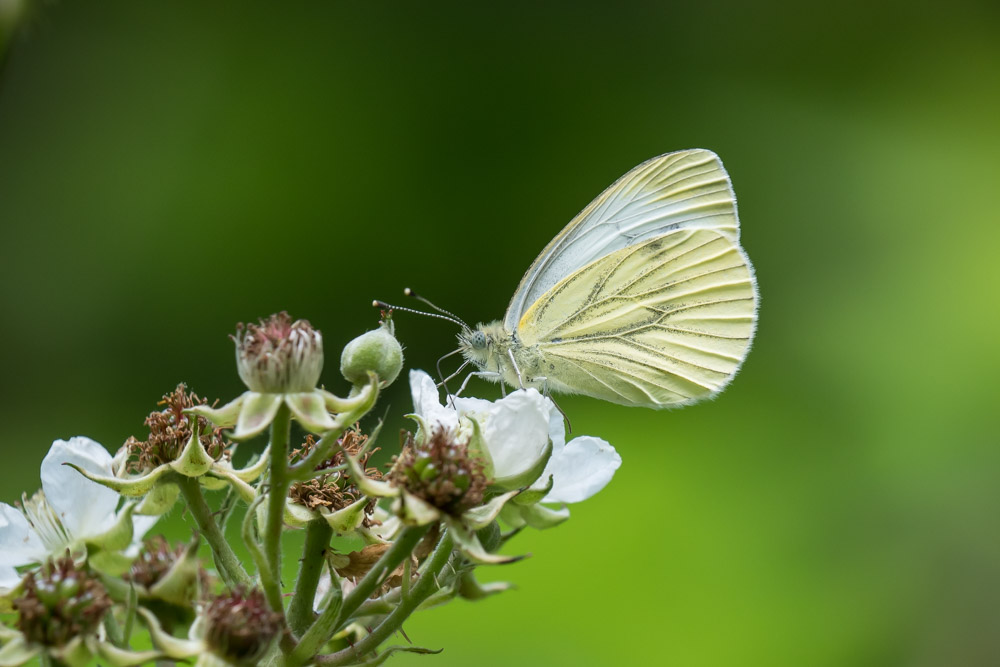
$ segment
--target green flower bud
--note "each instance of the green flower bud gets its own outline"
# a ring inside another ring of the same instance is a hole
[[[394,335],[394,327],[391,320],[387,319],[380,324],[379,328],[365,333],[349,342],[344,348],[341,358],[341,372],[348,381],[356,385],[364,384],[368,379],[368,371],[374,371],[380,380],[380,386],[385,387],[389,385],[398,377],[403,365],[403,352],[402,347]]]

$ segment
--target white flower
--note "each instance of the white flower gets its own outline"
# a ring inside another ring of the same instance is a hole
[[[73,437],[69,441],[55,440],[41,465],[41,490],[30,497],[24,496],[20,508],[0,502],[0,590],[12,588],[21,580],[15,567],[43,562],[51,556],[62,556],[68,548],[73,554],[85,550],[88,543],[98,543],[106,536],[114,535],[116,541],[120,541],[122,529],[131,530],[130,543],[125,554],[137,553],[141,538],[158,518],[150,516],[132,516],[132,505],[117,511],[120,496],[116,492],[91,481],[64,463],[71,463],[91,473],[112,476],[112,457],[103,446],[86,437]]]
[[[541,503],[576,503],[593,496],[608,484],[621,463],[621,458],[612,446],[602,439],[590,436],[580,436],[566,443],[562,415],[551,401],[532,388],[515,391],[494,402],[482,399],[450,397],[445,405],[440,404],[439,394],[433,379],[423,371],[411,370],[410,380],[415,412],[430,425],[454,430],[460,437],[471,438],[473,427],[469,418],[475,419],[481,429],[485,447],[493,463],[495,480],[501,484],[514,480],[520,485],[533,484],[532,489],[538,491],[545,490],[551,475],[553,486],[541,499]],[[538,474],[538,469],[547,457],[543,470]]]

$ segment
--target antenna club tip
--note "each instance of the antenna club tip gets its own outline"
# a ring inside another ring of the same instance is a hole
[[[405,296],[413,296],[414,294],[413,290],[411,288],[407,287],[403,290]]]
[[[377,300],[373,300],[372,305],[372,306],[377,308],[380,307],[381,307],[381,302]]]

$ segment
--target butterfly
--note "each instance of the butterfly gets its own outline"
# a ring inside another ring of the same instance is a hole
[[[580,394],[620,404],[660,408],[683,405],[716,395],[731,381],[747,356],[756,327],[758,297],[753,267],[739,243],[739,226],[735,197],[728,175],[715,152],[693,149],[664,154],[638,165],[611,185],[576,216],[542,251],[523,277],[502,320],[470,327],[460,321],[459,352],[479,370],[472,374],[516,388],[534,387],[546,392]]]

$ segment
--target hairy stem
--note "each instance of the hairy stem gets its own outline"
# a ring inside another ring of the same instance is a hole
[[[342,621],[349,619],[362,603],[369,598],[388,576],[409,556],[431,526],[406,527],[391,546],[344,600],[338,610],[332,605],[325,609],[302,637],[289,662],[293,665],[304,664],[312,660],[315,654],[329,638]]]
[[[267,514],[263,540],[263,549],[272,578],[280,589],[281,575],[281,538],[284,514],[288,491],[289,481],[286,474],[288,463],[288,448],[290,425],[290,412],[287,406],[282,402],[271,425],[270,440],[270,472],[268,484]],[[277,608],[272,611],[284,614],[279,595]],[[269,602],[274,606],[274,601],[269,595]]]
[[[313,604],[319,579],[325,562],[324,555],[333,533],[332,527],[323,519],[314,519],[307,524],[302,557],[294,594],[289,609],[289,625],[296,636],[301,636],[313,622]]]
[[[359,658],[376,650],[380,644],[394,634],[417,608],[438,589],[436,577],[448,562],[451,556],[454,544],[450,533],[446,532],[431,555],[426,568],[407,596],[405,594],[399,604],[371,633],[355,645],[333,654],[317,657],[315,663],[325,665],[343,665],[353,663]]]
[[[238,585],[250,586],[251,579],[244,569],[215,520],[202,492],[198,479],[181,476],[178,485],[186,501],[187,506],[201,533],[206,539],[213,553],[215,562],[221,576],[228,586],[232,587]]]

